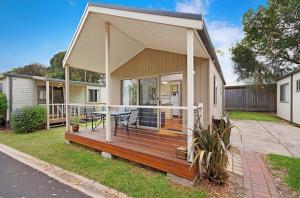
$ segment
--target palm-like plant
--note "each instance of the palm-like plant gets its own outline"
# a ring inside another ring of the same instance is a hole
[[[208,178],[211,181],[218,184],[222,184],[226,181],[227,177],[227,173],[225,170],[228,164],[228,155],[227,153],[230,146],[230,136],[231,130],[234,126],[230,122],[227,117],[221,119],[219,125],[213,124],[212,126],[208,126],[205,130],[199,123],[194,126],[194,138],[193,143],[195,155],[194,160],[192,164],[193,165],[197,164],[199,177],[200,179],[201,174]],[[202,171],[203,167],[205,170],[205,172]]]

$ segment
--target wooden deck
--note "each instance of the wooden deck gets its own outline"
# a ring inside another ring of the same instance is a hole
[[[180,146],[186,146],[186,135],[165,131],[158,132],[149,130],[139,129],[130,132],[129,139],[123,130],[119,130],[116,136],[112,135],[112,141],[109,143],[105,141],[105,130],[99,127],[95,132],[91,131],[91,129],[81,129],[78,133],[68,132],[65,133],[65,138],[71,142],[76,143],[101,151],[107,152],[113,155],[144,165],[166,172],[170,173],[189,180],[193,180],[195,176],[195,168],[190,169],[190,163],[183,159],[177,158],[175,153],[175,149]]]

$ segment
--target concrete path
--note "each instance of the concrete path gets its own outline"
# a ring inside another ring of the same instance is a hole
[[[50,197],[79,198],[85,198],[90,197],[68,186],[57,181],[43,173],[28,166],[24,164],[1,152],[0,153],[0,176],[1,180],[0,189],[0,197],[4,198],[15,197],[30,197],[35,198],[42,197],[46,198]]]
[[[283,122],[275,122],[253,121],[240,120],[232,122],[240,131],[242,135],[242,142],[240,141],[240,137],[236,129],[234,129],[231,136],[231,140],[234,146],[237,146],[239,149],[247,151],[253,151],[264,154],[271,154],[271,153],[283,155],[290,156],[300,157],[300,128],[298,128]]]

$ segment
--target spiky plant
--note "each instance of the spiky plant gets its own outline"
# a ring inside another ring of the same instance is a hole
[[[230,145],[230,136],[231,130],[234,126],[230,123],[228,117],[222,119],[218,125],[208,126],[205,130],[200,124],[196,124],[193,131],[194,133],[194,138],[193,143],[195,155],[194,156],[194,160],[192,164],[193,165],[197,164],[199,177],[203,176],[208,178],[212,182],[218,184],[224,184],[228,176],[227,172],[225,170],[228,164],[228,156],[227,152]],[[206,171],[201,171],[204,169]]]

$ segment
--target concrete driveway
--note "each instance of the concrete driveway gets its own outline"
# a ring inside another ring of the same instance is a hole
[[[240,137],[236,129],[232,130],[231,140],[233,145],[241,149],[248,151],[253,151],[265,154],[277,154],[289,156],[300,157],[300,128],[298,128],[283,122],[277,122],[254,121],[239,120],[231,122],[238,127],[242,135],[242,142],[240,141]]]

